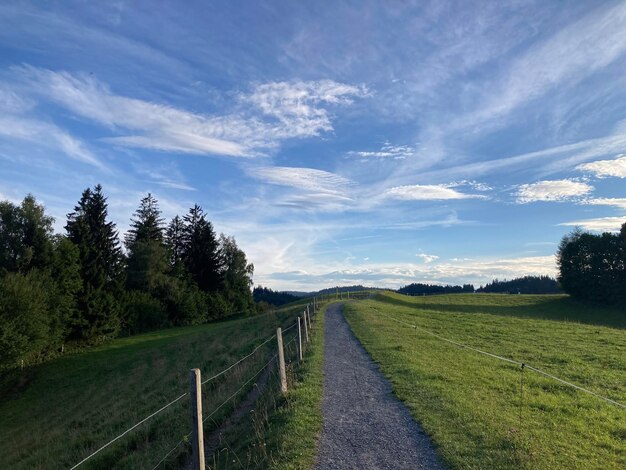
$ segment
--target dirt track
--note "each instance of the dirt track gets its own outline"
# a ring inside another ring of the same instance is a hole
[[[341,312],[342,305],[333,305],[327,311],[325,321],[325,348],[323,413],[324,421],[316,469],[443,469],[430,440],[412,418],[404,405],[392,394],[391,386],[352,333]]]

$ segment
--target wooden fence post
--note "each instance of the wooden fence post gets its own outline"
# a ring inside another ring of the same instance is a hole
[[[312,328],[311,319],[308,307],[307,305],[307,315],[309,330],[310,331],[312,332]]]
[[[308,327],[306,319],[306,310],[303,314],[303,318],[305,333],[306,342],[308,343],[309,342],[309,338]]]
[[[301,363],[303,360],[302,342],[301,325],[301,321],[300,317],[297,317],[298,338],[298,345],[299,359]]]
[[[192,448],[193,470],[205,470],[204,444],[203,432],[202,409],[201,378],[200,369],[190,369],[189,378],[192,426]]]
[[[287,393],[287,384],[285,367],[285,363],[283,347],[282,329],[279,326],[276,333],[278,346],[279,364],[279,369],[281,392],[283,393]]]

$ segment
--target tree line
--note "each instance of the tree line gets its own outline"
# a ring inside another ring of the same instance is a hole
[[[548,276],[525,276],[507,280],[501,280],[495,279],[491,282],[476,289],[473,284],[453,285],[435,285],[419,283],[413,283],[396,290],[401,294],[417,296],[416,295],[450,294],[463,293],[493,293],[522,294],[551,294],[562,293],[563,291],[556,280]]]
[[[559,272],[559,281],[564,290],[573,297],[581,300],[609,304],[626,303],[626,224],[624,222],[619,233],[604,233],[597,235],[577,229],[563,238],[558,248],[557,257]]]
[[[262,306],[260,308],[267,309],[271,306],[279,306],[299,300],[301,298],[286,292],[277,291],[261,286],[256,286],[253,291],[253,300]]]
[[[549,276],[525,276],[509,280],[500,280],[496,279],[482,287],[478,288],[475,292],[494,293],[527,294],[557,294],[563,292],[557,280]]]
[[[113,337],[173,326],[198,324],[240,313],[252,313],[255,307],[251,292],[253,269],[232,236],[217,235],[202,208],[196,204],[182,217],[177,215],[166,225],[155,197],[149,194],[140,201],[122,245],[114,222],[109,220],[107,199],[99,185],[84,190],[72,212],[68,214],[64,234],[53,234],[53,220],[31,194],[19,204],[0,200],[0,366],[12,366],[22,361],[30,362],[64,349],[66,345],[90,345]]]
[[[398,293],[402,294],[415,296],[422,295],[444,294],[463,293],[473,293],[475,289],[472,284],[465,284],[462,286],[454,285],[456,286],[448,285],[434,285],[419,283],[412,283],[397,290]]]

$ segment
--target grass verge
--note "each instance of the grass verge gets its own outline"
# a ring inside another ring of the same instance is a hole
[[[595,318],[590,318],[581,305],[572,310],[569,299],[550,296],[457,295],[412,298],[394,294],[384,294],[370,300],[345,304],[346,317],[356,335],[390,381],[397,396],[405,402],[414,416],[432,438],[445,463],[452,468],[538,468],[543,469],[626,468],[626,412],[622,409],[530,371],[521,372],[519,367],[454,346],[425,333],[395,322],[391,318],[402,320],[464,344],[532,365],[622,403],[626,403],[626,315],[619,316],[614,309],[594,308]],[[568,321],[572,319],[595,325]]]
[[[323,391],[324,317],[326,306],[323,306],[314,318],[311,343],[305,354],[303,364],[298,364],[297,351],[292,344],[285,347],[288,381],[288,393],[282,397],[277,394],[278,380],[274,372],[271,376],[266,389],[257,402],[254,411],[226,432],[222,444],[214,454],[207,457],[207,466],[212,469],[242,468],[247,469],[305,469],[312,468],[317,454],[317,445],[322,423],[321,403]],[[296,333],[291,333],[285,337],[286,345]]]

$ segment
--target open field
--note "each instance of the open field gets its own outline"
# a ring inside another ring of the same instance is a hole
[[[626,410],[526,369],[523,374],[520,367],[452,345],[420,330],[395,322],[392,318],[417,326],[460,343],[528,364],[614,400],[626,404],[626,312],[577,304],[563,296],[465,295],[410,297],[386,293],[367,301],[347,303],[346,317],[357,336],[391,382],[398,397],[406,403],[415,417],[434,441],[442,458],[452,468],[626,468]]]
[[[69,468],[132,425],[188,390],[188,369],[195,367],[201,368],[204,379],[230,365],[274,333],[277,326],[291,325],[302,306],[284,308],[274,313],[194,327],[172,329],[120,339],[86,352],[69,355],[25,370],[12,380],[4,380],[0,405],[0,468]],[[189,432],[188,398],[185,397],[116,442],[85,464],[83,468],[151,468]],[[275,339],[260,349],[251,357],[227,373],[203,386],[203,408],[205,417],[240,388],[244,382],[266,364],[275,347]],[[177,468],[186,458],[186,444],[182,443],[160,467]],[[227,403],[205,423],[205,435],[232,411],[232,405]],[[253,381],[236,396],[244,395],[253,385]]]

